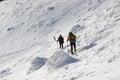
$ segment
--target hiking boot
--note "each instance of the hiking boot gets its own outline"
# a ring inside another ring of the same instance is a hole
[[[74,54],[72,50],[71,53],[72,54]]]
[[[76,52],[76,49],[73,51]]]

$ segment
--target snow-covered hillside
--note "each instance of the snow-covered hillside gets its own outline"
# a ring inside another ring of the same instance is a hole
[[[0,80],[89,80],[120,80],[120,51],[120,22],[120,0],[4,0],[0,2]],[[71,31],[77,35],[77,55],[71,55],[68,51],[70,48],[66,41],[68,34]],[[62,50],[59,50],[58,44],[53,40],[54,35],[57,39],[60,33],[65,37],[65,41],[64,45],[66,47]]]

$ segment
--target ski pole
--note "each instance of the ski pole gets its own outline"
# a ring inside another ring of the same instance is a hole
[[[57,41],[57,51],[59,48],[58,42]]]
[[[68,40],[67,42],[67,50],[69,54],[69,49]]]

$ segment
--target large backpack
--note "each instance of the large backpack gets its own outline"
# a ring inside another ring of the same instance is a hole
[[[71,32],[69,35],[70,39],[70,43],[75,43],[76,42],[75,35]]]

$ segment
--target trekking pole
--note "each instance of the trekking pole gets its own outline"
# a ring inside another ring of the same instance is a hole
[[[69,55],[69,49],[68,40],[67,42],[67,49]]]
[[[76,45],[80,46],[80,44],[78,39],[76,39]]]
[[[57,50],[59,50],[59,46],[57,41]]]

